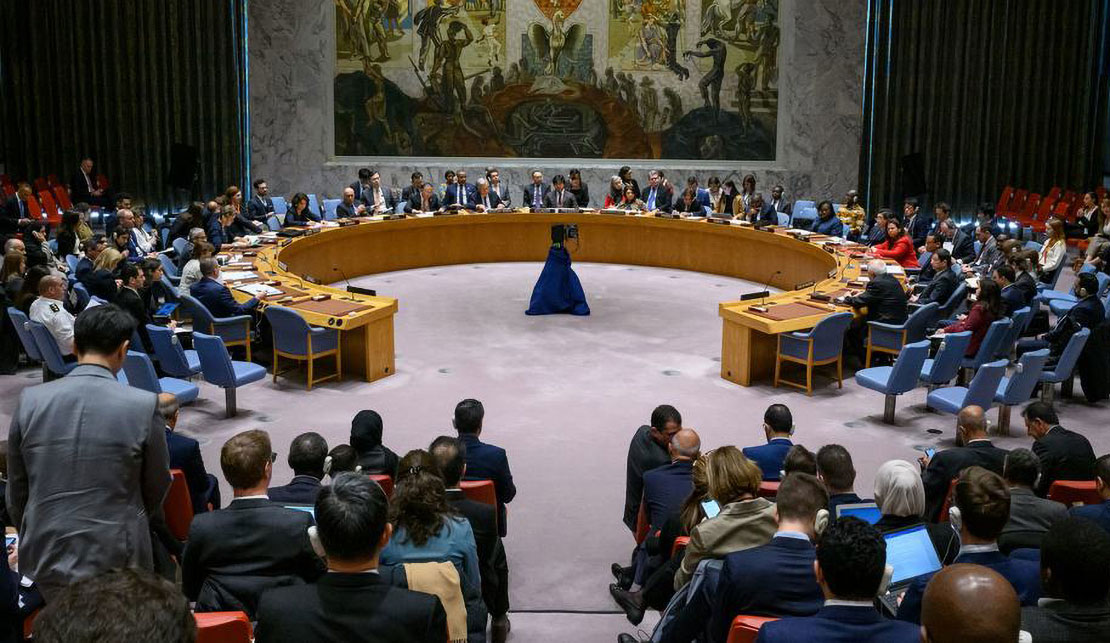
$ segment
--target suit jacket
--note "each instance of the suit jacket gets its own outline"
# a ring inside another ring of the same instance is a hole
[[[501,537],[506,537],[506,522],[505,505],[513,500],[517,491],[510,471],[506,453],[503,448],[481,442],[476,434],[459,434],[460,439],[466,444],[466,480],[492,480],[494,484],[498,503],[498,524]]]
[[[71,200],[74,204],[81,203],[91,203],[94,199],[90,190],[89,183],[91,182],[93,189],[97,189],[97,182],[96,171],[94,167],[93,172],[86,176],[83,171],[79,169],[72,175],[69,185]]]
[[[529,184],[524,188],[523,193],[524,199],[521,206],[532,208],[535,204],[535,193],[537,189],[539,190],[541,207],[544,199],[551,187],[543,183],[538,188],[533,184]]]
[[[674,579],[674,589],[678,590],[689,581],[701,560],[708,558],[720,558],[730,553],[763,545],[769,542],[776,531],[777,525],[774,516],[774,505],[764,497],[725,504],[716,517],[701,522],[690,532],[690,539]]]
[[[670,461],[670,457],[665,447],[661,446],[650,437],[650,426],[644,425],[637,429],[630,443],[626,464],[626,498],[624,510],[623,521],[629,529],[635,531],[639,511],[643,494],[643,477],[646,472],[666,464]]]
[[[1105,604],[1081,605],[1073,604],[1063,600],[1049,600],[1042,606],[1031,606],[1022,608],[1021,629],[1031,634],[1033,642],[1064,643],[1097,643],[1110,640],[1110,607]]]
[[[130,288],[121,287],[113,303],[131,315],[137,326],[137,331],[142,342],[143,347],[132,347],[132,350],[142,350],[149,353],[153,351],[149,336],[145,326],[152,321],[146,307],[139,294]]]
[[[1104,500],[1102,503],[1094,505],[1087,505],[1072,507],[1069,511],[1070,515],[1085,518],[1093,521],[1100,525],[1105,531],[1110,532],[1110,500]]]
[[[309,641],[345,641],[367,643],[443,643],[447,636],[446,614],[438,597],[389,585],[376,573],[326,573],[316,584],[276,588],[265,593],[260,601],[255,639],[256,643],[301,643]]]
[[[1009,557],[997,551],[962,553],[956,557],[955,563],[967,563],[981,565],[997,572],[1011,583],[1022,605],[1027,606],[1036,605],[1041,593],[1039,562]],[[934,574],[928,574],[917,578],[909,586],[899,606],[897,617],[900,620],[919,624],[924,590]]]
[[[74,277],[83,283],[86,277],[91,273],[94,268],[94,263],[88,257],[82,256],[77,263],[74,272]]]
[[[1057,425],[1051,428],[1044,436],[1033,443],[1032,450],[1041,461],[1041,475],[1035,488],[1038,495],[1044,497],[1055,480],[1091,480],[1095,478],[1095,456],[1089,441],[1082,435]]]
[[[660,185],[653,188],[649,186],[643,189],[640,197],[644,202],[647,208],[666,212],[670,212],[673,208],[674,194],[673,189],[668,185]],[[654,208],[648,207],[649,200],[654,189],[655,197]]]
[[[260,222],[265,222],[270,215],[274,213],[274,208],[272,199],[268,197],[264,199],[256,194],[247,202],[247,215],[250,220]]]
[[[957,447],[937,452],[922,475],[926,501],[925,518],[932,523],[940,519],[939,515],[946,499],[951,480],[957,477],[962,470],[968,467],[978,465],[1000,475],[1002,474],[1004,461],[1008,451],[994,446],[989,440],[975,440],[962,447]]]
[[[869,606],[824,606],[814,616],[786,618],[767,623],[760,629],[756,639],[757,643],[797,643],[809,641],[827,643],[917,643],[920,639],[920,628],[913,624],[886,619],[874,608]]]
[[[907,222],[906,231],[913,241],[915,249],[924,246],[927,237],[931,232],[934,226],[934,220],[931,213],[924,213],[919,211]]]
[[[313,522],[309,513],[285,508],[266,498],[233,500],[226,508],[196,516],[192,522],[182,561],[182,589],[188,599],[196,602],[196,611],[245,611],[253,620],[260,597],[267,589],[313,582],[324,572],[324,564],[311,547],[307,531]]]
[[[284,218],[283,225],[287,227],[290,226],[300,226],[311,225],[312,222],[321,222],[321,216],[313,212],[306,206],[298,216],[292,206],[287,211]]]
[[[758,465],[762,472],[763,480],[776,481],[780,479],[784,461],[787,453],[794,443],[788,438],[775,438],[762,445],[747,447],[742,450],[744,455]]]
[[[567,189],[562,190],[562,198],[561,203],[557,202],[558,193],[555,189],[551,188],[544,193],[543,202],[545,208],[574,208],[578,207],[577,201],[574,195]]]
[[[202,458],[198,440],[173,432],[167,426],[165,433],[169,456],[169,465],[171,469],[179,469],[183,471],[190,494],[194,514],[199,514],[207,511],[209,477]]]
[[[356,203],[362,203],[366,205],[368,210],[373,211],[375,204],[375,193],[372,187],[363,191],[360,184],[360,188],[356,190]],[[393,196],[392,189],[383,185],[379,187],[381,192],[383,212],[393,211],[396,205],[396,202]]]
[[[276,503],[307,504],[311,505],[315,503],[317,495],[321,487],[321,480],[311,475],[295,475],[288,485],[274,487],[270,487],[267,492],[270,500]]]
[[[495,508],[487,504],[467,499],[460,489],[447,489],[447,502],[470,523],[477,548],[483,600],[490,614],[497,616],[504,614],[508,611],[508,569],[505,551],[499,534]]]
[[[817,234],[832,236],[840,236],[844,229],[844,223],[837,217],[833,215],[823,219],[819,216],[813,220],[810,226],[810,230]]]
[[[487,194],[490,209],[498,208],[506,205],[502,200],[498,194],[491,189]],[[476,190],[471,196],[471,200],[467,204],[468,209],[475,210],[479,204],[482,204],[483,200]]]
[[[828,510],[830,515],[830,520],[835,520],[836,516],[836,510],[838,506],[846,504],[856,504],[870,502],[874,500],[866,499],[862,499],[854,492],[839,494],[833,494],[829,496]]]
[[[1059,502],[1037,497],[1031,488],[1015,487],[1010,489],[1011,498],[1010,507],[1010,517],[1002,532],[1003,537],[1009,534],[1043,534],[1057,521],[1062,520],[1068,516],[1067,507]]]
[[[191,286],[190,295],[202,303],[214,317],[229,317],[249,314],[258,305],[258,301],[255,297],[242,305],[235,300],[227,286],[209,277],[205,277]]]
[[[1022,292],[1024,299],[1024,304],[1022,307],[1029,305],[1037,293],[1036,279],[1028,272],[1023,272],[1017,275],[1014,286]]]
[[[667,520],[678,515],[683,502],[693,489],[692,476],[692,461],[675,461],[644,473],[644,491],[643,496],[646,507],[649,525],[656,528],[661,528]]]
[[[153,568],[149,518],[160,514],[162,502],[170,483],[168,457],[162,419],[156,410],[156,395],[119,384],[110,370],[94,365],[78,365],[64,378],[23,390],[13,414],[8,443],[8,510],[21,535],[20,572],[34,579],[48,601],[65,585],[117,567]]]
[[[17,229],[18,220],[22,218],[29,219],[34,218],[29,208],[26,203],[19,199],[17,195],[13,195],[5,201],[5,213],[13,230]]]
[[[490,185],[490,193],[497,193],[504,207],[509,207],[511,203],[511,192],[509,186],[503,181],[496,186]]]
[[[906,321],[908,298],[901,285],[892,275],[884,274],[870,280],[867,284],[864,292],[857,296],[848,297],[846,301],[855,308],[867,308],[866,320],[895,324],[900,324]]]
[[[936,302],[940,307],[945,304],[958,287],[960,279],[953,270],[946,269],[931,279],[919,298],[917,303],[923,305]]]
[[[339,203],[336,208],[336,214],[338,218],[352,218],[358,216],[360,216],[357,210],[360,204],[357,200],[356,202],[350,205],[343,202]],[[364,214],[369,214],[369,212],[364,212]]]
[[[410,196],[404,210],[407,214],[423,210],[422,196],[421,192]],[[436,211],[440,209],[441,205],[438,196],[433,193],[429,200],[429,207],[427,211]]]
[[[460,186],[458,183],[447,186],[445,191],[444,206],[457,205],[466,207],[476,192],[475,186],[468,183]]]
[[[975,255],[974,244],[974,240],[966,231],[958,228],[954,234],[952,241],[952,248],[951,253],[952,257],[966,263],[974,259]]]
[[[1001,296],[1007,316],[1012,316],[1015,311],[1028,305],[1025,299],[1025,296],[1022,290],[1014,284],[1010,284],[1001,289]]]
[[[989,277],[992,271],[999,266],[1003,262],[1005,258],[999,246],[996,239],[993,235],[981,248],[972,266],[980,275]]]

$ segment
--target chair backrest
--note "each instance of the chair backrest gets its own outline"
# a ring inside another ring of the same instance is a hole
[[[992,322],[984,337],[977,353],[970,363],[964,365],[973,368],[977,368],[981,365],[989,360],[993,360],[1013,323],[1010,319],[1004,318]]]
[[[130,386],[158,394],[162,393],[161,385],[149,356],[141,352],[128,350],[124,363],[123,368]]]
[[[163,249],[169,247],[173,247],[169,243],[170,228],[165,226],[160,229],[159,235],[161,240],[161,246]]]
[[[205,380],[213,385],[224,387],[233,386],[235,382],[234,370],[230,356],[221,337],[195,332],[193,332],[193,344],[199,356]]]
[[[283,196],[274,196],[272,199],[272,204],[274,208],[274,214],[281,216],[285,215],[288,210],[288,203]]]
[[[814,328],[812,332],[813,342],[813,355],[815,360],[821,360],[830,359],[842,353],[843,345],[843,338],[853,319],[852,313],[844,312],[831,315],[821,320]]]
[[[1081,354],[1085,345],[1089,338],[1091,333],[1090,329],[1086,328],[1081,328],[1070,337],[1067,344],[1059,357],[1053,370],[1054,379],[1061,380],[1066,379],[1070,377]]]
[[[184,472],[180,469],[171,469],[171,484],[163,503],[163,509],[167,526],[170,532],[177,540],[184,541],[188,539],[190,525],[194,515],[193,505]]]
[[[197,627],[196,643],[250,643],[253,636],[250,620],[244,612],[216,612],[194,613]]]
[[[906,343],[911,343],[918,342],[925,339],[928,326],[935,321],[939,307],[938,302],[932,302],[920,307],[911,314],[904,325],[906,333]]]
[[[1020,404],[1030,399],[1043,371],[1049,356],[1049,348],[1026,352],[1019,360],[1015,372],[1009,379],[1005,390],[1001,396],[1001,403],[1008,405]]]
[[[86,287],[80,282],[74,282],[72,288],[77,295],[76,310],[79,312],[84,310],[87,306],[91,299],[91,296]]]
[[[42,357],[38,349],[37,344],[28,327],[29,319],[22,311],[14,307],[8,307],[7,309],[10,320],[28,357],[36,361],[42,361]]]
[[[391,497],[394,487],[392,478],[388,475],[382,474],[372,474],[368,477],[378,483],[385,493],[388,499]]]
[[[162,266],[164,275],[171,277],[180,277],[179,272],[175,263],[164,253],[159,253],[157,255]]]
[[[946,302],[938,309],[937,314],[939,318],[944,319],[953,317],[957,308],[962,304],[967,295],[967,287],[966,283],[960,283],[950,296]]]
[[[337,217],[337,206],[341,203],[341,199],[324,199],[323,204],[323,218],[326,220],[335,220]]]
[[[929,384],[942,384],[952,380],[957,374],[971,339],[971,331],[965,331],[958,333],[945,334],[939,350],[934,358],[931,371],[925,379]]]
[[[994,356],[995,359],[1008,358],[1015,343],[1027,326],[1032,316],[1032,309],[1029,307],[1023,307],[1013,312],[1011,316],[1011,324],[1006,330],[1003,337],[999,343]]]
[[[1005,369],[1008,363],[1007,359],[982,364],[979,368],[969,385],[961,409],[970,406],[978,406],[984,409],[989,409],[992,404],[1000,382],[1005,373]]]
[[[311,193],[306,195],[308,199],[308,203],[307,207],[314,213],[317,215],[321,215],[321,211],[318,199],[316,193]]]
[[[183,256],[188,246],[188,240],[182,237],[180,237],[173,240],[172,245],[173,248],[179,257]]]
[[[69,269],[71,273],[75,272],[79,259],[76,255],[70,254],[65,256],[65,260]]]
[[[1102,502],[1094,480],[1085,481],[1069,480],[1056,480],[1051,485],[1047,497],[1051,500],[1070,506],[1074,504],[1083,504],[1096,505]]]
[[[778,225],[782,226],[786,226],[790,224],[790,215],[785,213],[779,212],[776,213],[777,217],[777,221]]]
[[[468,499],[495,506],[497,505],[497,501],[494,483],[490,480],[477,480],[465,481],[460,481],[460,488]]]
[[[1054,271],[1051,273],[1049,281],[1045,287],[1047,289],[1055,289],[1061,275],[1064,267],[1067,262],[1062,260]]]
[[[780,485],[780,481],[774,481],[762,480],[756,494],[760,497],[772,499],[776,497]]]
[[[1002,191],[996,206],[996,212],[1001,213],[1008,211],[1009,204],[1013,196],[1014,190],[1011,186],[1006,186]]]
[[[904,345],[901,350],[892,368],[887,384],[887,393],[896,395],[907,392],[915,388],[918,382],[918,377],[924,363],[927,358],[931,344],[928,340],[924,340]]]
[[[58,205],[64,210],[72,210],[74,206],[67,191],[64,186],[56,185],[53,188],[55,199]]]
[[[276,232],[281,230],[281,223],[276,215],[271,214],[271,215],[267,217],[266,222],[267,228],[271,231]]]
[[[190,295],[182,295],[181,298],[185,304],[193,318],[193,325],[194,329],[204,332],[212,332],[212,328],[214,324],[214,318],[205,305]]]
[[[1098,282],[1098,298],[1105,298],[1110,290],[1110,274],[1103,272],[1096,273],[1096,278]]]
[[[1024,249],[1029,250],[1033,250],[1039,252],[1042,248],[1042,244],[1038,242],[1030,240],[1031,241],[1026,241],[1024,245]]]
[[[744,615],[738,615],[734,619],[730,627],[727,643],[753,643],[757,639],[760,628],[766,623],[778,620],[777,618],[771,617]]]
[[[311,330],[306,321],[294,310],[280,306],[268,306],[264,312],[272,328],[274,346],[276,350],[297,355],[308,354],[307,338]]]
[[[147,324],[146,329],[152,345],[154,352],[163,371],[173,377],[187,379],[192,375],[186,356],[175,333],[167,327]]]
[[[27,327],[36,345],[41,359],[51,371],[57,374],[63,374],[67,372],[67,368],[59,346],[47,327],[37,321],[28,321]]]

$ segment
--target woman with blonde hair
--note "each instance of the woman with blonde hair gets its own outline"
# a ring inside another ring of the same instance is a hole
[[[674,588],[679,589],[689,581],[701,560],[708,558],[720,558],[730,553],[762,545],[769,542],[777,528],[773,503],[758,496],[762,475],[761,469],[734,446],[724,446],[704,455],[708,498],[714,500],[720,508],[718,514],[699,523],[690,532],[690,539],[681,564],[675,575]]]
[[[1042,283],[1050,283],[1054,272],[1061,266],[1066,254],[1066,235],[1063,221],[1054,217],[1047,222],[1046,228],[1049,235],[1041,249],[1038,256],[1037,276]]]
[[[876,474],[874,485],[874,499],[881,513],[881,518],[874,526],[884,533],[897,531],[924,524],[940,561],[945,565],[950,564],[959,552],[959,543],[955,532],[947,525],[928,523],[923,519],[925,508],[925,493],[919,467],[903,460],[890,460],[881,465]]]

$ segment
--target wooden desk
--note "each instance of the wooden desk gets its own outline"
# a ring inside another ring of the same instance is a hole
[[[757,230],[745,226],[712,224],[701,220],[677,220],[653,217],[577,213],[573,214],[509,213],[503,214],[464,214],[386,221],[360,221],[359,225],[322,228],[314,234],[261,250],[254,261],[262,274],[302,291],[347,298],[368,308],[350,315],[333,316],[293,304],[310,323],[343,331],[343,361],[371,381],[394,373],[393,316],[398,306],[396,298],[349,295],[342,290],[312,283],[429,266],[495,262],[543,261],[550,245],[550,225],[578,224],[581,241],[567,243],[576,261],[667,267],[728,276],[762,284],[774,273],[773,286],[790,288],[794,284],[817,281],[817,292],[841,289],[840,275],[855,278],[859,262],[783,234]],[[777,322],[748,311],[749,302],[721,302],[718,312],[723,321],[721,377],[745,386],[771,372],[774,362],[775,334],[812,327],[823,315]],[[811,291],[787,292],[767,298],[767,304],[805,300]]]

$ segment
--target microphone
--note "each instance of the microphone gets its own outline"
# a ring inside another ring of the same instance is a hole
[[[332,266],[333,271],[339,273],[346,285],[347,292],[357,294],[361,294],[371,296],[376,296],[376,290],[357,286],[351,285],[344,271],[337,266]]]
[[[777,270],[766,280],[764,288],[764,294],[760,304],[761,306],[765,305],[766,298],[769,294],[769,288],[772,283],[774,278],[782,273],[782,269]]]

